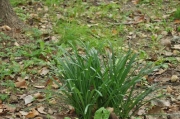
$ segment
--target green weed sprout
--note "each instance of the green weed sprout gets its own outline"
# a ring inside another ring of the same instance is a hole
[[[94,119],[109,119],[110,113],[108,110],[103,107],[102,107],[96,111],[94,117]]]
[[[73,49],[71,53],[65,51],[64,56],[57,60],[61,61],[60,62],[58,68],[61,72],[61,76],[65,85],[62,90],[70,104],[74,107],[75,111],[79,118],[86,119],[91,119],[94,112],[102,107],[113,107],[117,115],[122,119],[128,118],[138,109],[144,104],[144,98],[149,94],[155,90],[154,86],[150,87],[139,93],[135,93],[136,89],[136,84],[141,81],[143,76],[151,72],[153,69],[148,65],[140,70],[136,75],[135,71],[140,67],[135,63],[136,55],[129,51],[125,54],[121,54],[119,55],[114,53],[113,48],[111,48],[111,52],[107,53],[103,53],[91,47],[91,48],[87,45],[83,45],[83,52],[79,53],[79,52],[75,45],[72,45]],[[107,56],[104,58],[104,54]]]
[[[173,16],[175,20],[180,20],[180,8],[179,8],[174,12]]]

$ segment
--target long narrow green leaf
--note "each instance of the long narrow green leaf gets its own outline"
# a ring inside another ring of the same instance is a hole
[[[65,94],[69,101],[75,109],[76,113],[81,117],[87,119],[92,119],[92,110],[93,108],[97,109],[101,107],[114,107],[116,112],[119,110],[120,118],[126,118],[130,116],[130,112],[135,108],[139,108],[139,105],[142,105],[144,98],[153,91],[149,87],[146,91],[139,94],[134,94],[136,82],[137,83],[142,80],[142,76],[146,75],[152,71],[152,68],[149,68],[149,65],[144,67],[139,66],[135,63],[136,55],[131,52],[131,50],[124,54],[118,55],[115,53],[112,46],[110,46],[112,52],[108,54],[106,58],[102,58],[104,54],[99,54],[99,51],[94,48],[90,48],[90,47],[82,42],[84,54],[79,53],[77,46],[71,43],[70,45],[73,49],[71,53],[64,51],[63,57],[60,60],[60,65],[61,76],[64,78],[63,81],[65,83],[65,87],[63,90],[64,94]],[[135,74],[135,70],[140,70],[138,74]]]

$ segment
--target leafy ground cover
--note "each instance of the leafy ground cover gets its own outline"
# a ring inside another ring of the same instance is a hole
[[[119,0],[105,1],[100,0],[98,1],[83,1],[79,0],[75,1],[57,0],[41,0],[37,1],[23,0],[15,1],[11,0],[14,9],[19,17],[26,23],[34,28],[28,29],[23,33],[8,36],[1,31],[0,38],[0,57],[0,116],[4,118],[52,118],[75,117],[73,109],[69,106],[58,92],[59,87],[61,84],[58,79],[59,77],[53,66],[57,64],[55,58],[63,56],[60,46],[70,52],[72,48],[67,48],[68,46],[67,42],[73,42],[79,40],[90,43],[91,46],[101,49],[103,47],[109,50],[108,40],[115,46],[115,49],[121,49],[125,51],[130,47],[133,49],[133,52],[138,53],[139,63],[144,64],[148,62],[154,62],[154,65],[163,65],[160,69],[155,71],[151,74],[143,77],[144,81],[138,87],[153,85],[151,84],[159,83],[161,90],[155,93],[161,94],[166,93],[165,97],[155,100],[141,108],[136,114],[135,118],[155,118],[159,119],[161,118],[180,119],[180,90],[179,86],[180,84],[179,75],[180,68],[179,64],[180,60],[180,33],[179,6],[180,2],[177,0],[139,0],[141,1],[136,0],[130,1],[131,0],[117,1]],[[150,97],[154,97],[153,93]]]

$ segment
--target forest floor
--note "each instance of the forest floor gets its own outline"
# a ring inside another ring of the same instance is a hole
[[[155,65],[162,65],[159,70],[153,72],[151,75],[144,77],[144,85],[150,85],[158,83],[161,89],[155,93],[165,93],[166,95],[162,98],[153,101],[148,105],[142,107],[133,118],[140,119],[180,119],[180,7],[180,0],[141,0],[141,2],[137,0],[126,0],[119,2],[121,0],[91,0],[82,2],[77,0],[68,1],[44,0],[35,1],[29,0],[22,0],[16,1],[11,0],[13,7],[20,19],[30,26],[32,26],[32,28],[14,35],[8,36],[2,32],[0,34],[0,43],[2,44],[0,47],[0,119],[23,119],[27,118],[46,119],[60,119],[66,117],[75,117],[72,113],[72,107],[68,105],[58,92],[59,87],[56,83],[61,83],[59,79],[58,74],[54,74],[53,67],[56,64],[54,58],[60,57],[62,54],[59,48],[60,44],[63,48],[67,48],[67,43],[73,41],[81,40],[85,42],[89,42],[91,46],[98,48],[99,47],[108,47],[108,40],[112,43],[116,49],[123,49],[125,52],[130,46],[137,55],[138,53],[138,62],[141,63],[154,62]],[[12,33],[8,28],[6,32]],[[179,12],[174,12],[179,8]]]

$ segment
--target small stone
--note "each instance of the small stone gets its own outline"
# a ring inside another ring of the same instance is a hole
[[[171,80],[171,82],[176,82],[178,80],[178,76],[176,75],[172,75]]]

